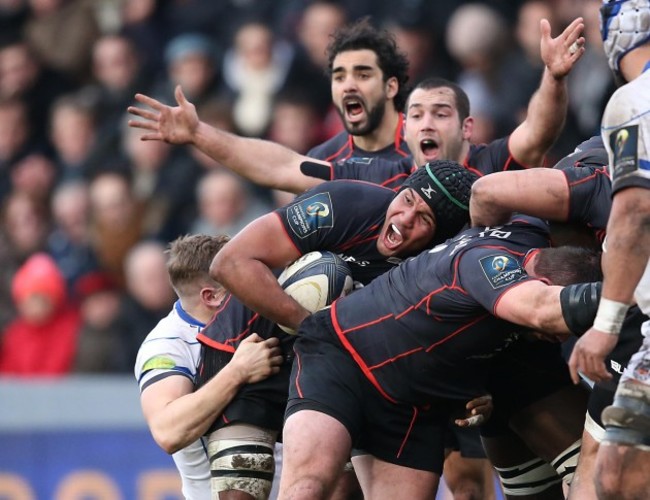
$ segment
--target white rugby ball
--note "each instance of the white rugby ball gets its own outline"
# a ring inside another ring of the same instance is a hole
[[[314,251],[304,255],[285,268],[278,278],[279,283],[285,291],[289,295],[306,309],[313,313],[329,305],[337,298],[351,292],[353,288],[353,282],[349,266],[340,256],[328,251]],[[295,330],[281,325],[277,325],[284,331],[290,334],[295,334]]]

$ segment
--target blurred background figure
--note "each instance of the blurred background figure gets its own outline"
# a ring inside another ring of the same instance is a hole
[[[122,294],[108,275],[100,271],[94,271],[81,276],[75,283],[75,296],[78,302],[81,316],[81,322],[77,345],[77,350],[72,370],[77,373],[127,373],[132,371],[132,367],[129,363],[127,346],[118,321]]]
[[[498,12],[484,4],[472,3],[463,5],[456,10],[449,21],[446,34],[447,46],[451,54],[462,68],[457,78],[457,82],[468,95],[475,122],[472,140],[477,143],[486,143],[502,135],[500,127],[504,120],[511,120],[511,108],[506,101],[508,95],[504,93],[503,79],[506,75],[502,74],[501,65],[507,44],[508,31],[505,21]]]
[[[30,124],[27,113],[27,109],[23,101],[16,98],[1,99],[0,97],[0,202],[8,195],[12,188],[10,175],[13,166],[17,162],[29,152],[30,148],[29,140],[30,136]]]
[[[174,102],[174,90],[177,85],[181,85],[187,98],[197,106],[218,96],[221,85],[219,71],[219,50],[213,39],[200,33],[186,33],[178,36],[169,41],[164,50],[164,59],[166,67],[166,73],[154,85],[152,93],[164,102]]]
[[[128,167],[132,181],[134,199],[142,208],[142,232],[148,236],[164,241],[169,241],[186,232],[195,214],[195,187],[202,173],[201,167],[189,157],[187,150],[180,148],[173,148],[162,141],[140,141],[141,133],[122,122],[122,151],[124,155],[123,163]]]
[[[92,180],[89,187],[90,199],[91,231],[91,245],[100,265],[117,285],[123,287],[126,283],[124,263],[127,254],[138,242],[143,236],[142,208],[135,200],[129,178],[124,174],[117,172],[106,172],[100,174]]]
[[[17,36],[13,38],[8,38],[0,42],[0,100],[15,98],[21,100],[26,104],[29,123],[30,137],[35,143],[44,143],[47,139],[47,128],[51,105],[57,97],[74,89],[73,84],[60,73],[42,64],[26,41]]]
[[[41,204],[47,204],[58,177],[58,171],[53,161],[43,153],[39,152],[32,152],[15,163],[11,168],[10,173],[12,190],[22,192],[26,194]]]
[[[96,11],[97,3],[90,0],[29,0],[30,14],[25,25],[24,36],[39,58],[48,66],[64,74],[74,82],[79,83],[87,82],[90,78],[91,56],[93,44],[100,34]]]
[[[18,270],[12,282],[12,295],[18,311],[18,316],[6,329],[0,341],[0,374],[19,376],[61,376],[70,372],[75,354],[77,337],[80,324],[80,315],[67,294],[65,279],[51,257],[43,253],[38,253],[29,258]]]
[[[52,197],[51,208],[53,227],[47,238],[47,252],[52,256],[66,281],[69,292],[73,292],[79,279],[88,273],[98,270],[99,264],[91,245],[90,224],[90,204],[88,186],[84,181],[67,181],[57,187]]]
[[[214,236],[220,234],[226,234],[233,236],[251,221],[271,210],[270,205],[263,203],[251,196],[245,182],[239,177],[225,170],[213,170],[205,175],[198,184],[197,189],[198,216],[191,228],[192,234],[205,234]]]
[[[294,52],[289,43],[277,39],[269,26],[260,21],[252,21],[242,24],[235,34],[232,48],[226,51],[222,68],[223,78],[227,91],[234,96],[233,118],[237,129],[241,134],[248,136],[263,136],[267,131],[270,123],[274,96],[278,93],[285,83],[294,57]]]
[[[16,311],[11,292],[11,285],[14,275],[18,269],[30,255],[43,249],[44,243],[48,229],[47,215],[44,208],[25,193],[19,192],[13,192],[4,200],[0,214],[1,218],[0,231],[0,285],[0,332],[15,317]]]
[[[54,151],[54,155],[60,175],[62,181],[73,180],[89,180],[99,171],[101,160],[94,154],[97,141],[96,112],[93,100],[86,94],[75,93],[62,96],[55,101],[52,107],[50,122],[50,136]]]
[[[125,260],[126,288],[126,294],[122,299],[117,319],[118,329],[122,337],[121,341],[123,346],[127,365],[132,371],[137,351],[146,336],[169,311],[174,302],[176,297],[170,284],[166,267],[166,260],[165,247],[162,243],[151,241],[142,241],[129,250]]]

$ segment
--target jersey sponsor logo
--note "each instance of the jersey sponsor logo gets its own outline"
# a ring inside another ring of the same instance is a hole
[[[629,125],[631,126],[622,127],[613,131],[609,137],[611,150],[613,153],[613,180],[638,170],[638,125]]]
[[[353,163],[368,165],[369,165],[373,162],[374,158],[372,157],[352,157],[347,160]],[[342,161],[343,164],[346,161]]]
[[[145,372],[149,370],[158,369],[169,369],[173,368],[177,365],[174,360],[168,357],[162,356],[157,356],[148,360],[144,365],[142,371]]]
[[[306,237],[314,233],[320,229],[333,227],[333,212],[331,199],[329,193],[320,193],[300,201],[288,207],[287,212],[287,219],[289,226],[294,234],[301,239]]]
[[[524,274],[523,270],[517,260],[505,255],[496,255],[482,258],[479,261],[485,275],[493,288],[496,289],[503,287],[520,279]]]

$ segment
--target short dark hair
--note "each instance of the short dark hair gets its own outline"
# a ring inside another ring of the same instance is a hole
[[[534,274],[538,277],[545,278],[555,285],[566,286],[571,284],[601,281],[603,277],[600,261],[601,257],[601,252],[594,249],[574,246],[560,246],[562,247],[546,248],[540,249],[534,265]]]
[[[461,123],[470,115],[470,105],[469,98],[465,91],[460,86],[449,80],[439,77],[432,77],[424,80],[417,84],[413,89],[414,90],[419,89],[428,90],[445,87],[451,89],[455,96],[457,110]]]
[[[229,240],[229,236],[225,235],[211,236],[198,234],[182,236],[171,242],[167,251],[168,257],[167,268],[171,283],[177,291],[182,293],[182,289],[197,282],[209,283],[213,282],[209,275],[210,265],[214,257]]]
[[[409,64],[407,56],[399,50],[394,35],[387,30],[374,27],[371,23],[369,17],[365,17],[354,23],[340,28],[334,34],[327,50],[328,54],[328,73],[331,78],[334,58],[342,52],[357,50],[371,50],[376,54],[379,68],[383,71],[383,80],[386,81],[390,78],[395,77],[398,83],[398,91],[393,100],[396,110],[403,110],[408,92],[406,85],[409,78],[408,73]]]

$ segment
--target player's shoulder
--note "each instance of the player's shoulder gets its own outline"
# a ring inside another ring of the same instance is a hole
[[[307,154],[308,157],[329,161],[333,161],[339,158],[339,155],[345,152],[349,152],[349,135],[346,131],[342,131],[331,138],[312,148]]]

